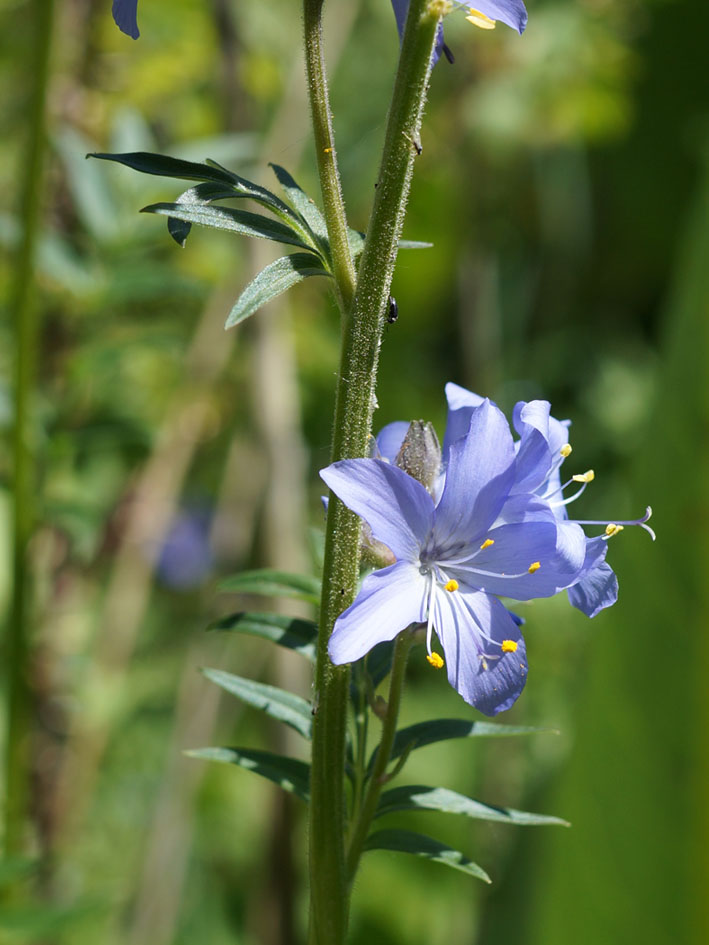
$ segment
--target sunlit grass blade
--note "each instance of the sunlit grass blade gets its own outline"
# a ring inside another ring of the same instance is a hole
[[[221,618],[211,623],[207,629],[212,631],[240,633],[265,639],[292,650],[314,662],[315,658],[315,643],[317,636],[317,627],[313,622],[275,614],[239,612]]]
[[[429,810],[459,814],[475,819],[480,819],[524,826],[543,825],[569,826],[568,822],[556,817],[489,805],[444,788],[436,788],[420,785],[406,785],[386,791],[381,797],[376,815],[378,817],[399,811],[410,810]]]
[[[202,670],[206,677],[231,694],[276,720],[280,721],[294,729],[306,739],[310,739],[312,727],[312,714],[310,704],[300,697],[285,690],[219,670],[207,668]]]
[[[273,782],[283,789],[307,802],[309,797],[310,766],[306,763],[292,758],[254,749],[238,748],[212,747],[186,751],[187,756],[229,764],[233,764],[255,773]]]
[[[267,569],[246,571],[226,578],[219,583],[218,587],[220,591],[227,592],[260,595],[266,597],[286,597],[305,601],[317,605],[320,600],[320,592],[321,584],[319,579],[313,576]]]
[[[428,836],[409,831],[393,829],[378,831],[368,837],[364,846],[364,851],[379,850],[387,850],[409,854],[427,859],[466,873],[487,883],[491,883],[491,879],[483,869],[460,852]]]

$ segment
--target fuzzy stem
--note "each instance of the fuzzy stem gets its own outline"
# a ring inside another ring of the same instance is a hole
[[[344,273],[348,267],[337,254],[346,255],[343,238],[346,234],[327,99],[319,37],[319,16],[323,0],[305,0],[306,59],[325,211],[343,312],[343,335],[333,434],[332,461],[365,456],[370,432],[380,340],[415,157],[419,150],[418,140],[441,4],[430,0],[411,0],[390,110],[377,192],[352,304],[348,305]],[[349,668],[331,664],[326,647],[336,619],[354,598],[359,566],[360,520],[335,497],[331,495],[327,521],[320,628],[315,679],[315,711],[313,729],[310,812],[311,940],[312,945],[342,945],[346,933],[350,886],[345,864],[344,841],[345,801],[344,770]]]
[[[28,547],[35,523],[36,492],[32,403],[39,332],[39,317],[35,301],[34,278],[35,253],[40,221],[43,158],[46,147],[45,107],[48,84],[53,11],[53,0],[33,0],[34,31],[32,55],[33,75],[26,146],[22,160],[22,236],[15,263],[11,308],[14,313],[16,356],[14,375],[15,407],[13,438],[13,476],[14,498],[12,553],[13,587],[6,642],[7,690],[7,726],[5,760],[4,846],[6,855],[21,852],[24,845],[28,795],[28,769],[31,716],[31,697],[28,678],[29,644],[30,575]]]

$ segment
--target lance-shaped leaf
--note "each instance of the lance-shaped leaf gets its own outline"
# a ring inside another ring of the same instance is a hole
[[[225,328],[233,327],[243,321],[272,299],[282,294],[298,283],[311,276],[327,276],[331,275],[324,269],[319,257],[309,253],[299,253],[280,258],[267,266],[246,286],[234,305],[226,321]]]
[[[348,240],[352,254],[355,258],[363,252],[366,234],[349,227],[348,234]],[[421,249],[430,248],[435,244],[428,242],[405,240],[400,240],[398,243],[398,249]]]
[[[514,726],[489,722],[472,721],[460,719],[440,719],[421,722],[404,728],[396,733],[390,757],[393,761],[403,754],[424,746],[448,739],[475,737],[505,737],[549,733],[558,734],[554,729],[524,726]],[[368,770],[372,769],[377,753],[376,748],[370,758]]]
[[[310,740],[312,727],[312,717],[311,706],[302,698],[285,690],[215,669],[203,669],[204,675],[219,686],[248,704],[264,712],[271,717],[288,725],[304,737]]]
[[[313,576],[281,571],[273,569],[257,569],[242,572],[224,579],[218,585],[219,591],[249,594],[256,594],[268,597],[287,597],[293,599],[303,600],[317,605],[320,601],[321,583],[319,579]]]
[[[328,241],[327,225],[323,215],[316,203],[304,192],[289,173],[279,165],[272,163],[270,165],[283,189],[288,200],[306,224],[315,238],[326,245]]]
[[[276,213],[294,218],[295,214],[289,206],[269,190],[240,176],[209,159],[203,164],[147,152],[129,152],[127,153],[93,153],[88,156],[118,163],[143,173],[171,178],[212,182],[231,185],[237,196],[246,196],[270,208]]]
[[[569,826],[568,822],[556,817],[489,805],[444,788],[435,788],[419,785],[405,785],[388,791],[381,795],[376,817],[402,810],[432,810],[463,815],[472,818],[521,825],[552,825]]]
[[[293,228],[285,223],[243,210],[237,208],[199,204],[184,206],[177,203],[155,203],[142,208],[141,212],[162,215],[189,223],[232,232],[247,236],[262,238],[293,245],[308,249],[312,249]]]
[[[424,858],[461,871],[480,879],[487,883],[492,881],[483,869],[460,852],[428,836],[409,831],[392,829],[375,832],[368,837],[364,845],[365,851],[378,850],[387,850],[406,853]]]
[[[176,203],[182,206],[206,205],[215,200],[246,197],[247,195],[237,192],[234,187],[214,182],[202,182],[184,192],[177,198]],[[180,246],[184,246],[192,227],[191,223],[183,220],[179,220],[173,217],[168,217],[167,223],[168,231],[173,238]]]
[[[310,766],[306,763],[292,758],[254,749],[214,747],[186,751],[187,756],[224,763],[233,764],[254,772],[278,785],[284,790],[295,795],[307,802],[309,797]]]
[[[241,633],[262,638],[278,644],[296,652],[313,662],[315,661],[315,643],[317,636],[317,628],[314,623],[300,619],[274,614],[250,613],[240,612],[223,617],[208,626],[208,630]]]

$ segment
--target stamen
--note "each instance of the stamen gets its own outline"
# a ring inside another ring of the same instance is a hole
[[[517,642],[512,640],[507,639],[502,641],[501,649],[503,653],[514,653],[518,648]]]
[[[503,572],[495,572],[461,564],[456,564],[456,569],[479,575],[507,579],[515,579],[525,577],[528,573],[532,573],[542,565],[536,561],[527,571],[515,574],[507,574]]]
[[[643,517],[636,520],[617,521],[612,524],[617,528],[620,526],[639,526],[649,533],[654,542],[657,538],[652,528],[645,523],[649,520],[652,515],[652,508],[648,506]],[[602,525],[607,526],[607,522],[599,520],[573,520],[576,524],[585,525]],[[618,533],[615,530],[613,534]]]
[[[474,25],[482,29],[490,30],[495,28],[496,22],[485,14],[477,10],[471,9],[469,15],[465,18]]]
[[[437,652],[433,652],[428,654],[426,658],[429,664],[436,669],[441,669],[444,665],[444,660]]]
[[[577,474],[571,477],[574,482],[588,483],[592,482],[595,478],[595,473],[593,469],[591,469],[582,474]]]
[[[567,458],[571,454],[572,450],[571,444],[567,443],[560,449],[560,453],[563,458]]]
[[[451,579],[444,585],[444,589],[449,592],[453,592],[458,590],[459,584],[455,579]]]
[[[484,550],[493,545],[494,545],[495,541],[494,539],[491,539],[487,538],[480,547],[480,550]]]
[[[611,537],[617,534],[624,529],[625,526],[614,523],[610,523],[606,526],[605,533],[606,537]]]
[[[528,574],[532,574],[539,570],[541,566],[541,562],[537,561],[531,564],[528,569]]]

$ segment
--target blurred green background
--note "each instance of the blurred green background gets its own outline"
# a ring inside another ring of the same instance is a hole
[[[56,6],[51,38],[45,171],[34,187],[42,207],[33,302],[40,324],[32,430],[30,734],[26,745],[29,822],[23,841],[37,866],[1,865],[0,942],[48,945],[289,945],[300,940],[305,920],[303,812],[246,772],[187,759],[182,750],[211,743],[269,747],[303,757],[306,749],[206,683],[198,667],[212,665],[310,693],[306,671],[254,642],[204,633],[208,621],[237,608],[276,605],[217,593],[218,579],[250,565],[316,570],[321,511],[317,470],[326,464],[339,335],[335,305],[315,279],[228,335],[221,328],[235,295],[273,251],[228,234],[194,230],[184,251],[168,238],[163,219],[136,213],[144,204],[175,198],[180,185],[83,158],[88,150],[156,150],[196,160],[210,157],[270,187],[269,159],[283,165],[317,196],[300,55],[298,3],[237,0],[140,2],[138,43],[118,33],[110,18],[110,0],[65,0]],[[590,622],[560,598],[524,607],[531,679],[506,722],[550,726],[561,734],[430,746],[408,762],[410,781],[438,783],[486,801],[564,816],[573,829],[515,828],[420,815],[416,826],[460,847],[493,876],[493,887],[420,861],[376,851],[366,859],[354,895],[352,945],[695,944],[709,942],[709,634],[709,376],[709,90],[706,50],[709,8],[703,0],[536,0],[523,38],[503,28],[484,34],[453,16],[445,24],[457,62],[435,68],[405,234],[435,247],[401,253],[393,287],[401,317],[384,335],[376,423],[423,417],[444,428],[443,384],[450,379],[493,398],[508,411],[518,399],[548,398],[557,417],[572,417],[573,462],[597,479],[574,510],[580,518],[630,519],[652,504],[658,542],[628,528],[608,550],[622,587],[619,604]],[[398,46],[388,0],[328,0],[326,34],[339,156],[350,222],[365,229]],[[2,0],[1,59],[0,418],[7,447],[0,462],[0,522],[9,535],[12,512],[13,320],[23,207],[19,183],[27,163],[27,125],[38,3]],[[422,660],[412,659],[403,720],[473,714]],[[10,620],[10,538],[0,544],[0,604]]]

